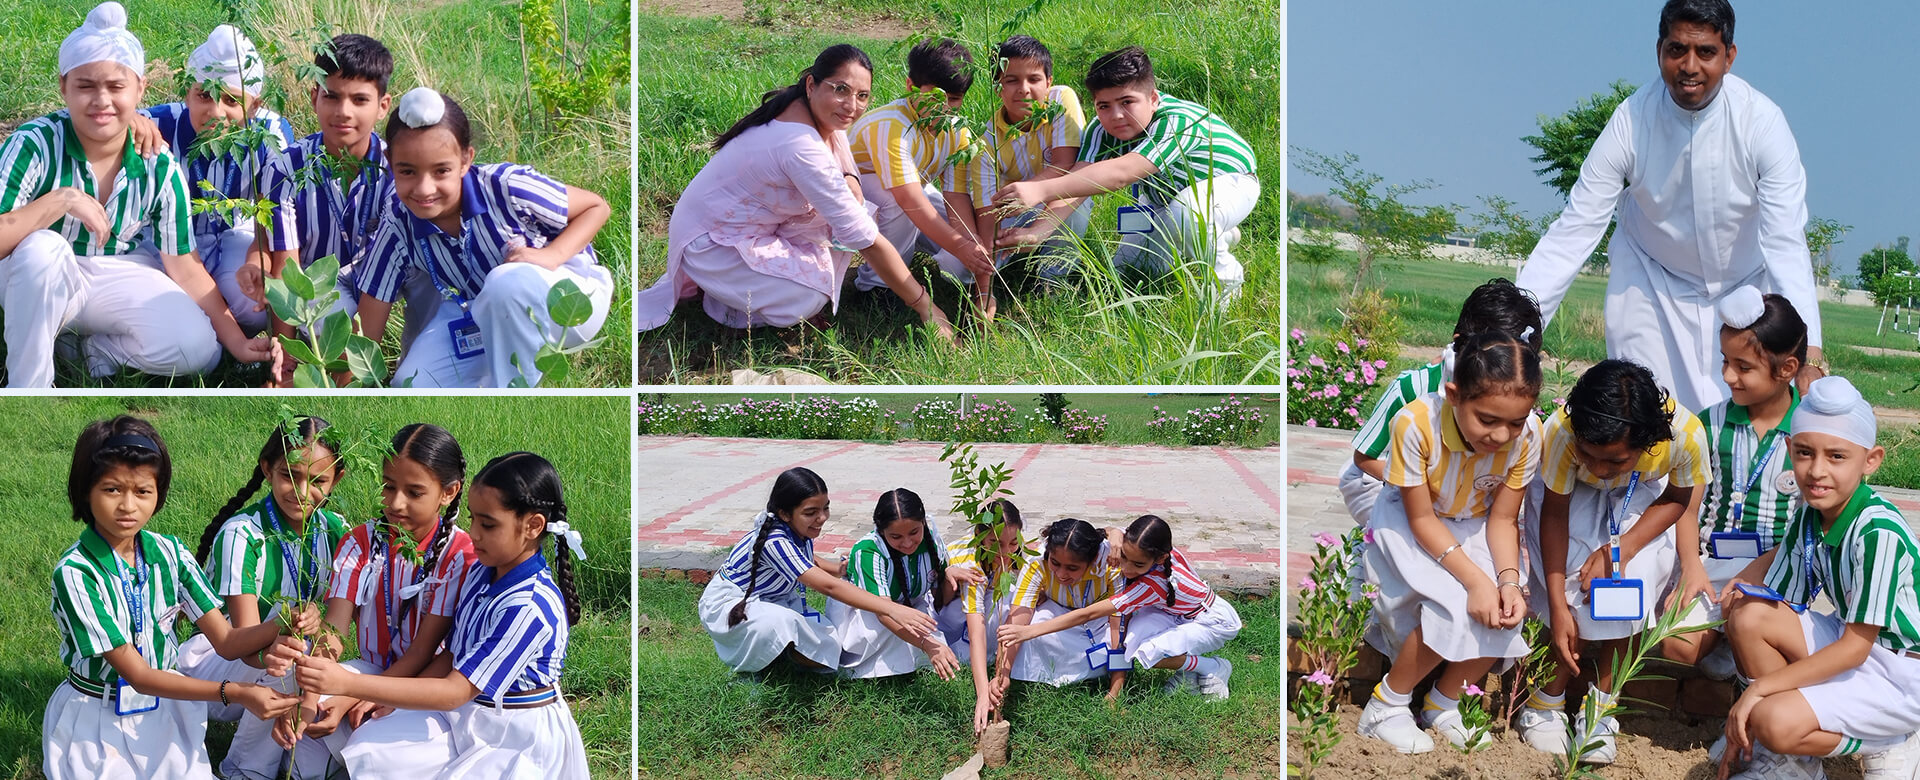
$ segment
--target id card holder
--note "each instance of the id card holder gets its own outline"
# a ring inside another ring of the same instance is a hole
[[[1712,534],[1709,540],[1710,557],[1717,559],[1746,559],[1757,558],[1760,554],[1761,539],[1758,533],[1739,531],[1737,532],[1717,532]]]
[[[1106,668],[1109,671],[1130,671],[1132,665],[1123,649],[1111,649],[1107,651]]]
[[[1100,642],[1089,648],[1085,653],[1087,665],[1090,670],[1100,671],[1109,669],[1109,649],[1105,642]]]
[[[468,359],[484,353],[484,345],[483,334],[470,313],[463,313],[461,317],[450,322],[448,326],[455,359]]]
[[[1124,206],[1117,210],[1117,232],[1124,234],[1142,234],[1155,232],[1152,207]]]
[[[158,696],[141,693],[124,679],[116,679],[114,686],[114,705],[116,715],[122,716],[138,714],[152,711],[158,708]]]
[[[1591,582],[1589,600],[1590,618],[1596,621],[1635,621],[1644,619],[1643,583],[1640,579],[1596,579]]]

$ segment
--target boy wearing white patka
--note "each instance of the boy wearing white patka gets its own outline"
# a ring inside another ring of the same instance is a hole
[[[1737,778],[1824,778],[1821,757],[1861,754],[1865,778],[1909,778],[1920,763],[1914,733],[1920,726],[1920,598],[1915,577],[1920,547],[1898,510],[1864,482],[1884,461],[1872,408],[1846,378],[1828,377],[1813,381],[1792,420],[1789,454],[1804,503],[1788,525],[1782,544],[1754,561],[1719,594],[1738,666],[1752,681],[1727,715],[1725,764],[1750,755],[1753,764]],[[1835,614],[1819,614],[1806,607],[1822,594],[1836,607]]]

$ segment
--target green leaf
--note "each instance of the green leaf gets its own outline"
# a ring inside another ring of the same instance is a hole
[[[557,325],[569,328],[578,326],[588,321],[593,314],[591,301],[572,279],[564,279],[550,289],[547,299],[548,314]]]
[[[268,302],[277,317],[281,320],[299,326],[304,324],[299,316],[299,300],[283,279],[267,278],[265,282]]]
[[[378,343],[362,335],[353,334],[349,338],[346,348],[346,361],[357,382],[366,385],[375,385],[385,380],[387,369],[385,360]]]
[[[297,261],[285,264],[282,273],[282,279],[295,296],[303,300],[310,300],[314,298],[315,290],[313,283]]]
[[[321,362],[320,358],[315,354],[309,345],[302,341],[284,336],[277,336],[282,347],[288,356],[306,365],[316,365]]]
[[[294,380],[296,387],[305,388],[327,388],[332,386],[330,379],[315,363],[304,363],[296,369]]]
[[[551,386],[564,382],[570,371],[571,364],[564,353],[542,349],[540,353],[535,360],[535,366],[542,374],[541,383]]]
[[[303,273],[310,281],[316,291],[326,291],[334,288],[340,269],[339,261],[335,255],[328,255],[314,261]],[[310,298],[315,296],[308,294]]]
[[[319,356],[329,361],[337,359],[345,349],[349,338],[352,334],[351,321],[348,315],[341,311],[335,311],[326,315],[314,329],[314,336]]]

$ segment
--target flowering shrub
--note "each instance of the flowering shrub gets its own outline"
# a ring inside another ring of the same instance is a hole
[[[1294,329],[1290,335],[1292,347],[1286,372],[1289,389],[1287,405],[1288,422],[1311,427],[1357,428],[1365,421],[1368,399],[1388,364],[1384,359],[1367,359],[1360,354],[1370,345],[1366,339],[1358,338],[1351,344],[1343,340],[1311,345],[1304,330]]]
[[[920,401],[904,412],[893,412],[870,397],[821,394],[797,397],[743,397],[733,403],[712,403],[697,398],[674,404],[661,396],[642,397],[636,404],[636,432],[641,435],[874,440],[963,441],[1009,443],[1064,442],[1094,445],[1108,440],[1110,417],[1076,408],[1064,408],[1058,428],[1048,418],[1044,406],[1024,411],[1007,400],[970,397],[964,407],[950,397]],[[1155,440],[1198,445],[1226,443],[1253,446],[1259,443],[1268,416],[1238,397],[1230,396],[1222,403],[1175,417],[1156,406],[1148,426]]]
[[[1108,423],[1106,416],[1093,414],[1080,409],[1066,409],[1061,416],[1060,430],[1069,443],[1090,444],[1101,442],[1105,439]]]
[[[1226,443],[1237,443],[1251,447],[1258,438],[1266,421],[1265,413],[1230,394],[1226,401],[1214,406],[1190,410],[1178,419],[1155,405],[1153,418],[1146,425],[1157,440],[1169,443],[1183,443],[1193,446],[1205,446]]]
[[[771,438],[858,439],[891,438],[899,430],[892,413],[870,398],[817,395],[795,400],[775,398],[743,398],[739,403],[710,406],[697,399],[684,405],[644,401],[638,404],[638,432],[642,434],[690,434]]]
[[[1340,538],[1328,533],[1315,534],[1316,549],[1309,573],[1299,582],[1298,615],[1302,633],[1293,642],[1315,673],[1304,678],[1292,703],[1292,712],[1304,727],[1298,741],[1303,753],[1299,760],[1300,775],[1311,776],[1314,767],[1341,741],[1333,706],[1338,702],[1333,690],[1358,660],[1359,647],[1379,591],[1372,583],[1358,584],[1359,561],[1372,532],[1356,527]]]

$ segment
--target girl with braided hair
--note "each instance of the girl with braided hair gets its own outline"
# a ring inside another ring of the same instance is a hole
[[[447,647],[418,678],[379,680],[350,672],[334,661],[313,656],[299,660],[298,679],[305,688],[373,701],[407,710],[445,710],[449,729],[444,738],[450,761],[432,770],[436,777],[532,777],[585,780],[590,774],[579,730],[558,688],[571,626],[579,620],[580,606],[573,587],[572,557],[585,558],[580,534],[569,526],[560,478],[550,461],[529,452],[515,452],[494,459],[476,474],[468,495],[474,555],[466,570]],[[552,571],[541,549],[550,536],[555,543]]]
[[[1045,546],[1041,557],[1023,565],[1013,589],[1013,605],[1006,621],[999,627],[1000,656],[989,692],[991,708],[1002,705],[1012,680],[1039,682],[1057,687],[1109,674],[1110,664],[1125,663],[1113,649],[1119,646],[1118,625],[1103,616],[1085,615],[1073,623],[1063,619],[1056,629],[1037,633],[1029,639],[1016,639],[1033,624],[1043,624],[1113,597],[1119,583],[1118,570],[1112,565],[1111,546],[1104,535],[1084,520],[1066,518],[1052,523],[1040,532]]]
[[[896,488],[881,495],[874,511],[874,531],[854,544],[847,560],[846,580],[868,592],[933,616],[936,592],[953,589],[945,582],[947,571],[946,551],[939,538],[937,527],[928,522],[921,498],[906,488]],[[922,637],[912,635],[887,615],[861,610],[839,601],[830,601],[825,609],[841,648],[840,675],[851,678],[870,678],[910,674],[929,664],[943,680],[952,680],[960,664],[938,628]]]
[[[765,508],[756,519],[754,529],[741,538],[700,598],[698,614],[712,637],[720,660],[736,672],[757,674],[781,657],[816,672],[837,670],[842,653],[829,619],[806,604],[805,592],[808,587],[852,607],[888,617],[915,641],[935,634],[935,619],[918,609],[871,593],[822,567],[813,552],[813,541],[822,531],[830,513],[826,484],[814,471],[796,466],[777,477]]]

